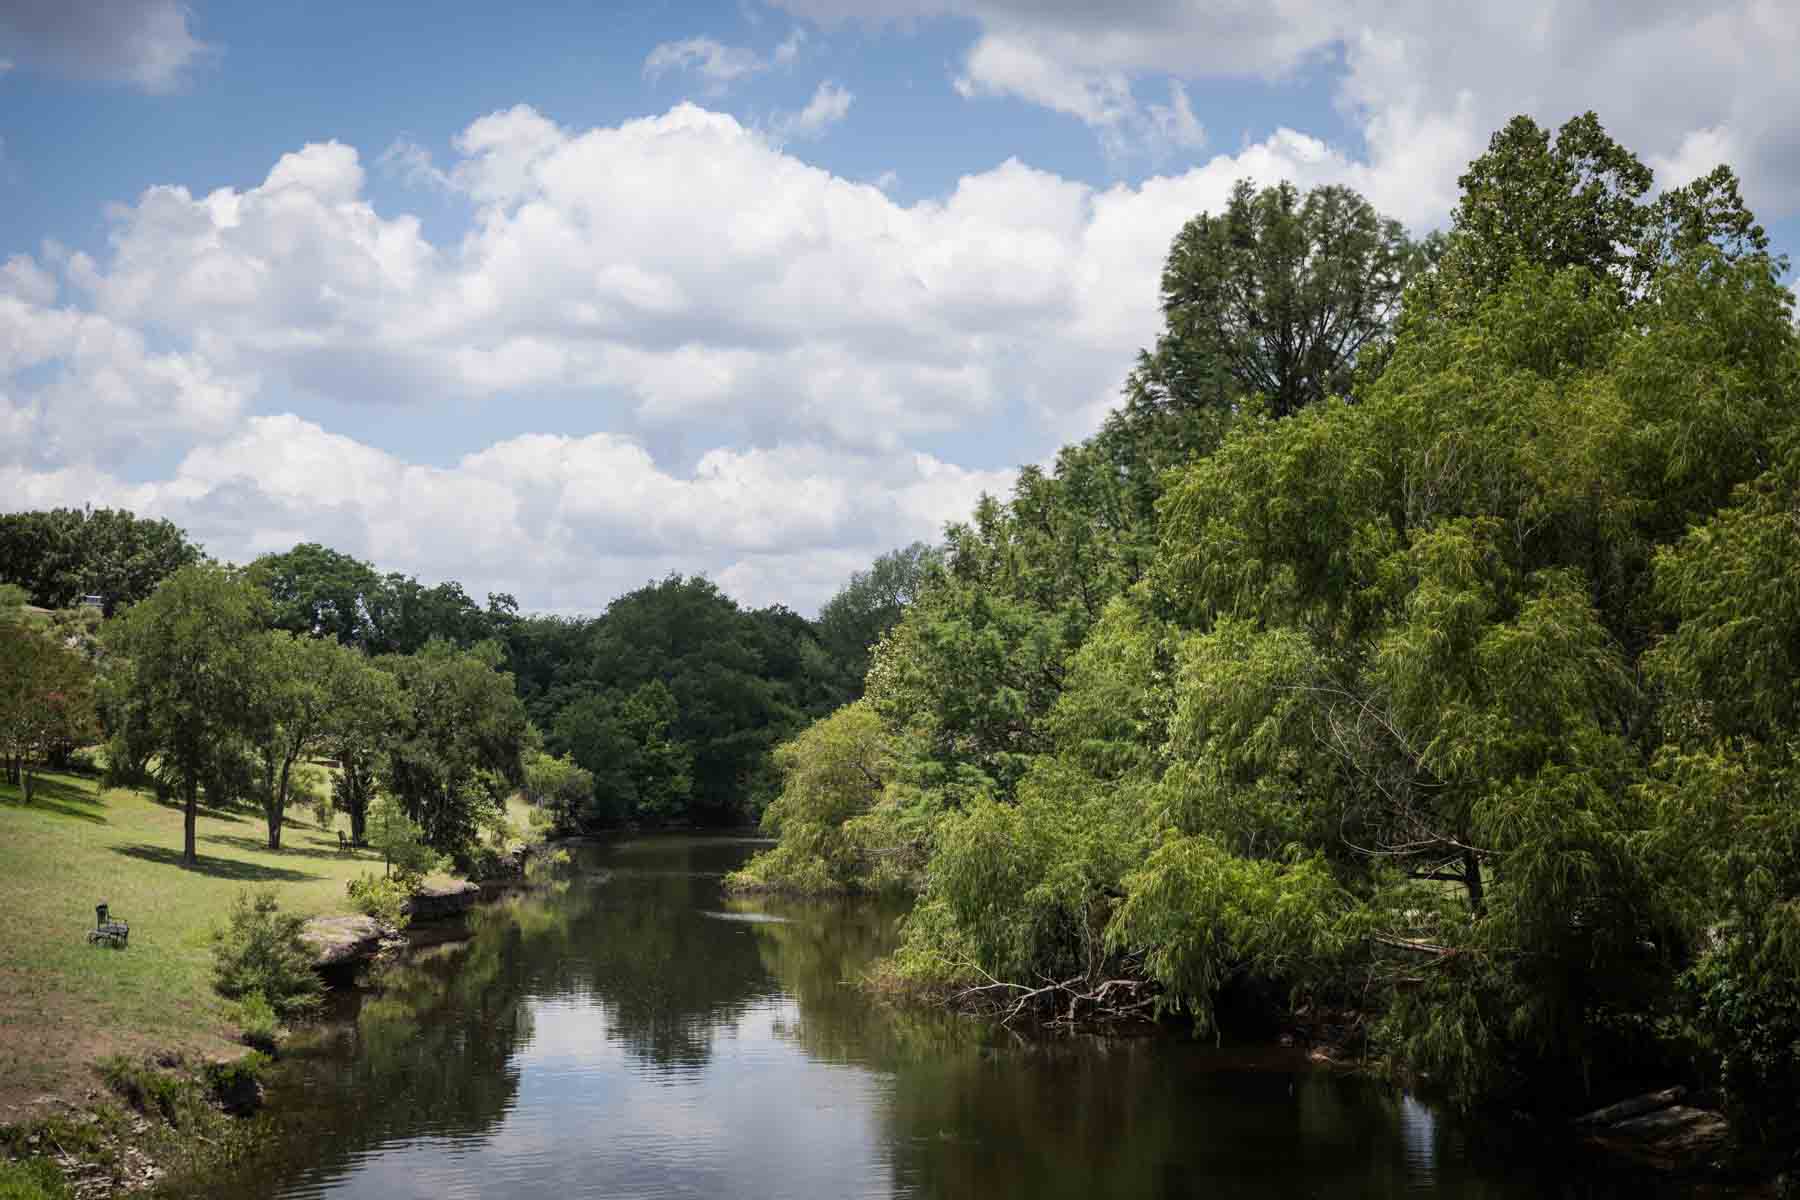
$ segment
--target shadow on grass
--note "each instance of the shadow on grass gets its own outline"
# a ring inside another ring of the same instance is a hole
[[[278,851],[269,851],[266,839],[234,835],[211,835],[200,837],[199,841],[214,843],[246,851],[334,861],[353,861],[364,856],[343,853],[335,843],[313,838],[303,842],[295,837],[291,829],[284,832],[283,847]]]
[[[242,823],[260,815],[254,811],[234,806],[211,806],[202,795],[197,805],[197,814],[228,823]],[[166,799],[157,797],[153,792],[146,793],[153,803],[168,810],[179,813],[185,811],[184,801],[174,795]]]
[[[99,824],[106,824],[107,820],[101,811],[104,806],[98,796],[64,782],[40,777],[34,781],[33,800],[29,806],[24,803],[22,789],[9,786],[0,792],[0,803],[10,807],[37,809],[63,816],[72,817]]]
[[[114,848],[116,853],[161,865],[177,867],[203,875],[246,882],[306,882],[325,878],[311,873],[238,860],[202,855],[197,864],[184,863],[181,849],[138,843]]]

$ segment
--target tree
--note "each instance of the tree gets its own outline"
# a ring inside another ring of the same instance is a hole
[[[1685,186],[1669,189],[1652,199],[1653,172],[1636,155],[1612,139],[1591,110],[1567,121],[1554,133],[1521,114],[1492,136],[1487,149],[1458,180],[1463,193],[1455,210],[1440,278],[1424,279],[1425,289],[1408,307],[1427,309],[1448,302],[1468,305],[1496,292],[1520,265],[1553,271],[1583,268],[1595,284],[1612,288],[1625,301],[1641,298],[1656,275],[1701,246],[1713,246],[1728,263],[1769,255],[1767,236],[1742,202],[1735,175],[1723,165]]]
[[[815,894],[854,890],[868,881],[869,865],[855,831],[854,821],[872,811],[892,774],[892,756],[876,712],[863,700],[840,709],[775,749],[775,760],[783,779],[782,791],[764,812],[762,828],[782,838],[778,847],[760,855],[727,882],[739,889],[769,888]]]
[[[352,842],[361,846],[366,840],[366,822],[382,767],[383,748],[405,714],[399,683],[393,673],[359,657],[354,670],[344,679],[337,712],[326,741],[326,754],[338,762],[338,770],[332,781],[332,807],[350,817]]]
[[[1395,221],[1381,217],[1360,194],[1341,186],[1318,187],[1303,195],[1288,182],[1260,190],[1246,179],[1236,185],[1223,213],[1199,213],[1175,237],[1162,276],[1162,304],[1166,326],[1153,352],[1143,355],[1128,387],[1151,405],[1176,409],[1237,407],[1250,395],[1262,395],[1271,415],[1286,416],[1329,395],[1349,395],[1359,357],[1380,347],[1388,336],[1408,279],[1426,257]]]
[[[99,595],[109,616],[119,604],[141,600],[175,569],[199,561],[201,553],[171,521],[139,518],[124,510],[58,509],[0,515],[0,581],[23,585],[37,605],[52,608],[68,607],[84,594]]]
[[[393,868],[399,868],[403,874],[422,875],[433,869],[437,862],[437,855],[427,843],[422,829],[408,814],[404,804],[396,797],[380,796],[371,805],[368,816],[369,843],[384,856],[384,874],[390,874]]]
[[[625,694],[594,694],[562,711],[554,732],[555,743],[567,747],[568,757],[588,775],[591,785],[588,805],[578,815],[586,822],[608,825],[628,818],[667,822],[686,819],[692,787],[692,757],[688,744],[672,740],[669,732],[676,717],[676,702],[670,690],[654,679]]]
[[[206,563],[178,569],[147,598],[131,606],[105,630],[106,648],[119,660],[112,683],[118,701],[113,710],[126,725],[124,736],[157,755],[180,788],[184,804],[184,862],[198,862],[195,840],[199,790],[220,746],[251,733],[255,699],[256,658],[269,611],[267,596],[238,571]]]
[[[461,855],[470,849],[487,810],[499,802],[479,785],[484,772],[515,783],[520,780],[528,724],[509,675],[498,669],[503,655],[496,643],[484,643],[469,651],[456,650],[442,640],[433,640],[419,654],[378,658],[377,663],[394,674],[401,696],[401,718],[391,732],[384,764],[387,790],[404,804],[409,817],[422,826],[427,843],[444,854]]]
[[[367,646],[373,633],[370,606],[383,581],[371,565],[316,543],[303,543],[284,553],[264,555],[251,564],[256,579],[271,597],[274,627],[309,636],[329,636],[346,645]]]
[[[920,541],[879,556],[867,570],[856,572],[820,610],[817,624],[821,643],[840,665],[854,692],[859,694],[868,668],[870,651],[883,635],[896,624],[941,556],[941,551]]]
[[[594,800],[595,781],[592,773],[582,768],[569,756],[555,757],[537,750],[526,759],[524,793],[530,802],[548,811],[556,825],[566,828],[574,827]]]
[[[0,753],[8,782],[22,787],[27,804],[33,797],[32,761],[35,757],[54,758],[60,751],[94,732],[94,673],[91,666],[52,634],[24,617],[18,608],[19,590],[8,586],[9,595],[0,595]]]
[[[356,719],[349,710],[361,697],[361,677],[365,669],[358,651],[326,639],[299,636],[280,629],[264,632],[253,656],[252,705],[252,741],[262,774],[260,794],[267,822],[269,849],[279,850],[294,768],[301,761],[321,754],[335,741],[341,741],[340,728]]]

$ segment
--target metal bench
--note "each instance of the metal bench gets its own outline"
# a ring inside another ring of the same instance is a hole
[[[128,945],[129,931],[129,923],[110,914],[108,904],[102,901],[96,907],[96,927],[87,934],[87,942],[92,945],[105,944],[115,948],[124,948]]]

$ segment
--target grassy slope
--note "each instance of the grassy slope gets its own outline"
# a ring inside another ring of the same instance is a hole
[[[182,812],[135,791],[101,791],[91,778],[40,774],[33,806],[23,807],[19,789],[0,784],[0,1124],[23,1117],[22,1105],[48,1094],[79,1097],[94,1083],[87,1065],[104,1054],[170,1048],[208,1053],[225,1050],[226,1006],[210,989],[210,933],[242,889],[274,888],[284,910],[310,914],[346,910],[345,881],[381,865],[368,851],[340,855],[335,830],[322,830],[293,808],[281,853],[265,849],[266,826],[258,814],[202,810],[198,825],[199,867],[181,866]],[[89,946],[84,939],[100,899],[131,923],[130,949],[116,952]]]

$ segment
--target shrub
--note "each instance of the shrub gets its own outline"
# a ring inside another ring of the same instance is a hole
[[[279,912],[274,892],[265,890],[252,899],[247,893],[239,893],[226,927],[213,931],[214,985],[221,994],[234,999],[260,993],[276,1014],[285,1017],[312,1010],[320,1001],[323,986],[313,968],[313,955],[300,936],[305,918]]]
[[[236,1017],[243,1043],[266,1053],[274,1053],[279,1033],[279,1022],[274,1010],[262,993],[256,992],[243,998],[237,1005]]]
[[[415,889],[418,876],[403,871],[387,878],[369,873],[347,883],[347,891],[352,903],[357,910],[395,928],[404,928],[409,918],[404,906]]]
[[[0,1160],[0,1200],[63,1200],[69,1193],[59,1170],[48,1160],[35,1157],[17,1161]]]
[[[1696,1026],[1719,1061],[1719,1076],[1726,1103],[1738,1125],[1751,1139],[1775,1144],[1800,1136],[1800,984],[1776,963],[1762,960],[1744,939],[1732,937],[1703,956],[1679,981],[1694,1009]]]
[[[526,876],[532,879],[546,879],[555,878],[565,874],[572,868],[573,861],[568,849],[559,847],[543,853],[532,856],[526,860]]]

